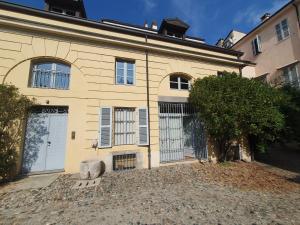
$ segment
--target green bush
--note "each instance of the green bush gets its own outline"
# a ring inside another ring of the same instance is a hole
[[[11,85],[6,85],[0,84],[0,182],[6,181],[12,178],[15,173],[17,159],[18,155],[16,151],[16,147],[20,144],[22,131],[21,126],[24,124],[22,123],[26,117],[26,113],[29,107],[33,106],[33,101],[23,95],[21,95],[16,87]]]
[[[219,161],[226,161],[227,155],[234,140],[239,140],[244,137],[247,137],[253,145],[253,149],[255,148],[264,151],[266,143],[275,141],[284,127],[284,116],[280,110],[280,107],[284,99],[284,95],[278,90],[260,82],[244,78],[237,74],[224,71],[222,76],[211,76],[201,79],[196,80],[192,87],[189,98],[190,103],[199,111],[199,117],[204,123],[209,136],[217,143],[220,153]]]

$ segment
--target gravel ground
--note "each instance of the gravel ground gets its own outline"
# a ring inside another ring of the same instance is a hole
[[[41,189],[22,191],[15,193],[0,194],[0,224],[101,224],[105,225],[116,224],[142,225],[147,224],[247,224],[289,224],[300,225],[300,184],[286,176],[276,174],[268,171],[258,164],[234,163],[227,165],[204,165],[196,164],[173,166],[150,170],[139,170],[127,172],[105,174],[99,186],[93,188],[77,189],[71,189],[77,178],[73,175],[62,175],[48,187]],[[255,182],[246,183],[248,178],[255,179],[260,173],[266,176],[266,186],[276,186],[275,190],[268,188],[260,190],[261,185],[255,186]],[[232,183],[228,177],[233,172],[235,177]]]

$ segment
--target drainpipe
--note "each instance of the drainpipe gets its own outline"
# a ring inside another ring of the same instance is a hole
[[[295,8],[297,16],[298,24],[300,27],[300,13],[298,8],[296,4],[294,3],[293,4],[293,5]],[[292,1],[294,2],[296,1]]]
[[[148,50],[147,48],[145,52],[146,56],[146,77],[147,95],[147,102],[148,124],[148,168],[150,171],[151,167],[151,148],[150,131],[150,104],[149,87],[149,67],[148,54]],[[145,35],[145,39],[146,45],[148,42],[148,37],[149,36]]]

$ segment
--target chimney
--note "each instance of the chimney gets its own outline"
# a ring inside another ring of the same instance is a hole
[[[149,27],[147,21],[144,22],[144,27],[147,28]]]
[[[153,21],[151,25],[151,27],[153,30],[157,30],[158,28],[157,22],[155,21]]]
[[[267,20],[271,17],[271,14],[269,13],[265,13],[261,18],[261,22],[265,22]]]

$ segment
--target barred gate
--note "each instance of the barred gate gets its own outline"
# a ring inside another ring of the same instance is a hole
[[[159,118],[160,140],[160,159],[161,163],[185,160],[193,158],[203,159],[207,159],[207,146],[205,133],[203,125],[197,117],[194,109],[191,105],[184,103],[169,103],[159,102]]]

